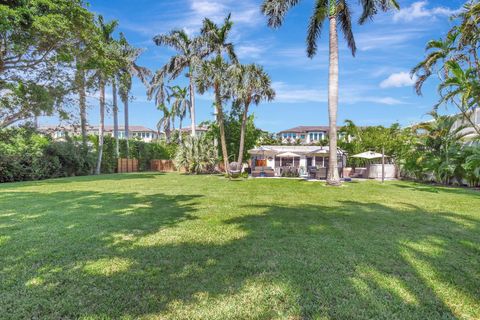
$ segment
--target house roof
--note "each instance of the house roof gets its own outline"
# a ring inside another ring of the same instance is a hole
[[[208,131],[208,127],[204,126],[197,126],[195,127],[196,131]],[[191,131],[191,127],[189,126],[190,127],[186,127],[182,128],[182,132],[189,132]]]
[[[278,133],[291,132],[298,133],[317,132],[315,131],[322,132],[328,132],[329,128],[328,126],[298,126],[293,128],[281,131]],[[339,128],[341,127],[336,127]]]
[[[249,150],[249,154],[275,154],[290,153],[302,155],[308,154],[312,154],[329,153],[329,146],[313,146],[297,145],[293,146],[277,145],[267,145],[265,146],[260,146],[256,148]],[[338,148],[338,153],[341,154],[346,153],[342,150]]]

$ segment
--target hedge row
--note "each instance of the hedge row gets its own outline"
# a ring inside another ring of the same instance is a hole
[[[33,128],[23,127],[0,130],[0,182],[6,182],[36,180],[61,177],[88,175],[93,173],[95,167],[97,155],[98,137],[91,136],[89,145],[85,146],[76,138],[68,138],[64,141],[54,141],[49,137],[37,132]],[[139,171],[149,170],[150,159],[172,159],[176,149],[176,145],[168,145],[158,142],[146,143],[142,141],[129,140],[130,158],[135,158],[139,160]],[[115,140],[110,137],[105,137],[102,167],[102,173],[115,173],[117,162],[115,152]],[[126,157],[126,140],[120,140],[120,157]]]

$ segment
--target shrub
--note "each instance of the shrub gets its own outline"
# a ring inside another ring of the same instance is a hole
[[[190,136],[185,138],[182,144],[178,146],[174,161],[177,168],[185,168],[186,171],[193,174],[208,173],[214,172],[216,163],[217,163],[218,159],[213,141],[205,137],[192,137]]]
[[[84,175],[90,173],[94,163],[94,157],[93,153],[79,143],[69,139],[62,142],[57,142],[53,141],[48,137],[38,133],[33,128],[27,127],[0,130],[0,182],[9,182],[18,181],[35,180],[76,175]]]

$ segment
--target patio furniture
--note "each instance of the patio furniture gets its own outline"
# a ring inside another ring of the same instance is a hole
[[[252,171],[252,177],[274,177],[275,175],[275,173],[273,169],[269,167],[260,167],[256,166]]]
[[[241,163],[233,162],[229,164],[228,173],[229,173],[229,177],[233,178],[237,178],[240,176],[242,169]]]
[[[321,167],[317,169],[316,175],[316,179],[326,179],[327,177],[327,168]]]

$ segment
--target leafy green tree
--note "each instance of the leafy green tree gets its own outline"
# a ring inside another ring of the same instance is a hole
[[[69,94],[72,89],[72,81],[69,70],[64,66],[69,64],[73,59],[79,30],[87,30],[92,26],[93,16],[84,6],[83,0],[44,0],[42,1],[4,1],[0,3],[0,87],[6,91],[9,100],[8,107],[5,103],[0,106],[0,113],[6,115],[2,122],[6,125],[37,116],[58,113],[63,117],[69,104]],[[43,92],[53,96],[57,104],[53,105],[46,94],[39,94],[43,86]],[[32,91],[32,95],[23,95],[27,87]],[[45,101],[34,100],[41,97],[46,98]],[[14,108],[13,102],[19,102]],[[17,92],[19,97],[13,97]]]
[[[349,3],[345,0],[316,0],[313,13],[310,19],[307,35],[307,55],[311,58],[317,53],[317,41],[322,30],[324,21],[328,19],[329,23],[329,87],[328,92],[329,100],[328,104],[329,116],[329,146],[330,150],[329,155],[330,160],[327,181],[328,185],[340,185],[340,182],[337,165],[337,121],[338,99],[338,34],[337,29],[339,25],[345,37],[347,44],[354,56],[356,51],[356,46],[352,30],[351,13]],[[264,0],[262,7],[262,11],[268,18],[268,24],[272,27],[276,28],[281,26],[286,14],[289,10],[300,2],[300,0]],[[361,6],[363,11],[358,22],[362,24],[372,18],[379,10],[386,11],[390,9],[399,7],[396,0],[361,0]]]

